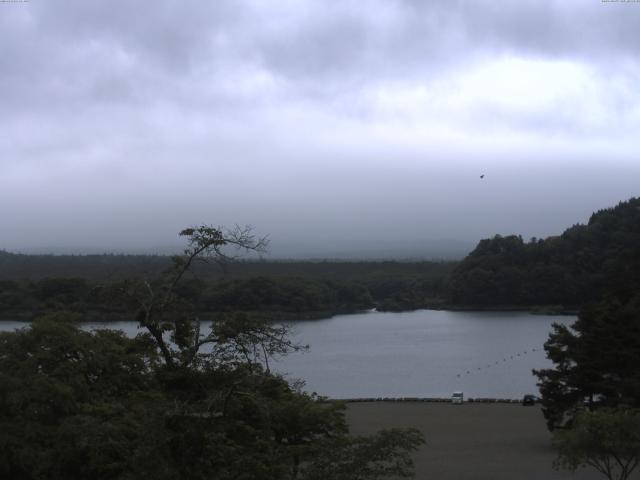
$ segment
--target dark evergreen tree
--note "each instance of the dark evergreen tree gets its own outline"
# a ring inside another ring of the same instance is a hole
[[[587,408],[624,406],[640,407],[640,294],[628,299],[618,297],[611,294],[603,301],[583,308],[578,319],[571,328],[557,324],[545,345],[548,358],[554,362],[556,368],[539,370],[534,372],[538,376],[544,414],[550,429],[569,426],[577,411]]]

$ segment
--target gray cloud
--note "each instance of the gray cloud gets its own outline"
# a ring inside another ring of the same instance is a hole
[[[352,2],[166,1],[32,2],[0,6],[0,112],[0,248],[119,248],[161,245],[186,223],[253,223],[282,244],[307,245],[306,250],[353,251],[366,244],[405,244],[413,239],[475,239],[495,233],[551,234],[583,218],[591,211],[637,193],[640,66],[637,59],[639,4],[563,1],[539,2],[384,1]],[[478,173],[487,170],[489,182],[478,183]]]

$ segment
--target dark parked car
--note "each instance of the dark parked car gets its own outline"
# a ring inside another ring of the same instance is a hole
[[[525,406],[531,406],[535,405],[536,399],[537,398],[533,395],[524,395],[522,402],[522,405]]]

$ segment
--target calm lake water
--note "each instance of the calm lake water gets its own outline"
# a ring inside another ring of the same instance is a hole
[[[519,312],[463,312],[420,310],[411,312],[395,313],[370,312],[336,316],[330,319],[296,322],[291,324],[293,335],[298,342],[311,345],[308,351],[289,355],[272,364],[272,368],[284,374],[290,379],[306,379],[306,390],[334,398],[428,396],[449,396],[453,390],[463,391],[466,397],[492,397],[519,398],[526,393],[537,394],[536,379],[531,373],[532,369],[550,366],[542,348],[554,323],[572,324],[575,317],[536,315]],[[112,322],[107,324],[87,323],[86,328],[117,328],[134,336],[138,331],[136,322]],[[26,325],[19,322],[0,322],[0,330],[12,330]]]

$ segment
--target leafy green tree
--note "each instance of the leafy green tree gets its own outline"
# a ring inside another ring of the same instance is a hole
[[[548,358],[554,362],[555,368],[533,371],[538,376],[544,414],[550,429],[569,426],[577,411],[581,410],[586,402],[589,408],[604,406],[612,407],[620,405],[640,407],[640,372],[637,367],[640,362],[640,296],[633,297],[624,302],[615,296],[611,296],[601,302],[584,308],[572,328],[556,325],[545,346]]]
[[[413,464],[410,455],[422,441],[421,434],[416,430],[391,429],[381,432],[375,436],[350,438],[342,437],[326,441],[322,447],[322,454],[317,456],[305,466],[303,478],[307,480],[365,480],[395,478],[405,478],[413,476]]]
[[[336,478],[379,479],[383,472],[407,476],[412,466],[409,453],[422,443],[422,435],[414,430],[384,431],[369,438],[349,437],[344,417],[344,404],[324,401],[293,388],[281,378],[268,373],[241,351],[251,340],[235,338],[244,327],[237,325],[231,329],[224,352],[200,357],[198,363],[183,367],[166,365],[151,335],[145,333],[132,340],[119,332],[104,330],[89,332],[80,330],[73,318],[60,315],[35,321],[30,328],[0,334],[0,477],[16,479],[61,479],[65,478],[134,479],[142,478],[175,479],[312,479],[330,467]]]
[[[152,452],[156,452],[155,435],[149,435],[161,417],[162,403],[153,388],[154,379],[151,373],[157,362],[156,347],[146,335],[130,340],[120,332],[104,330],[93,333],[81,331],[62,314],[35,321],[30,328],[0,335],[0,477],[16,479],[47,478],[134,478],[139,465]]]
[[[636,409],[632,410],[603,410],[593,411],[582,411],[576,416],[575,421],[571,429],[554,432],[554,445],[558,452],[558,457],[555,463],[556,468],[564,468],[573,471],[582,466],[589,466],[595,468],[610,480],[627,480],[640,462],[640,411]]]

